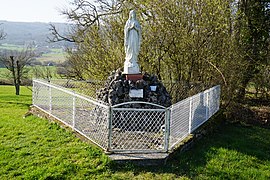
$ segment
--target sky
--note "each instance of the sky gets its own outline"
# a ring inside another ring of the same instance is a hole
[[[73,0],[0,0],[0,20],[14,21],[19,22],[47,22],[45,23],[52,22],[67,22],[67,21],[63,15],[61,15],[60,10],[69,7],[69,2]]]

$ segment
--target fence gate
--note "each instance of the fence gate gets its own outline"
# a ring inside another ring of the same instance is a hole
[[[138,151],[144,152],[149,151],[154,152],[152,151],[162,152],[167,151],[168,147],[168,116],[169,118],[168,112],[165,107],[150,103],[142,102],[129,102],[116,105],[117,106],[112,106],[111,110],[109,139],[109,149],[114,152],[121,151],[139,152]],[[140,104],[139,108],[134,108],[139,104]]]

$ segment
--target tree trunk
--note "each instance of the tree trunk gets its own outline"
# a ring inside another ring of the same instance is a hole
[[[20,95],[20,84],[15,84],[16,94],[16,95]]]
[[[239,90],[237,96],[238,101],[240,102],[244,100],[246,93],[246,89],[249,83],[252,79],[258,72],[256,69],[255,64],[249,61],[249,64],[247,68],[244,73],[244,76],[240,84]]]
[[[238,102],[242,102],[244,100],[246,92],[246,89],[247,83],[243,82],[242,81],[241,86],[238,91],[237,98]]]

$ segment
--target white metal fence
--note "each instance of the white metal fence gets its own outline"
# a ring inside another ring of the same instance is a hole
[[[105,103],[95,100],[93,98],[79,94],[72,90],[41,80],[33,80],[33,105],[47,113],[86,137],[105,150],[112,152],[165,152],[173,148],[186,137],[206,121],[219,110],[220,92],[220,86],[216,86],[179,102],[168,108],[159,105],[143,102],[131,102],[119,104],[114,106],[110,106]],[[148,109],[125,108],[126,104],[145,104]]]
[[[194,131],[205,122],[213,115],[219,110],[220,96],[220,86],[216,86],[209,89],[181,101],[177,103],[172,105],[170,109],[171,114],[170,119],[170,132],[169,147],[172,148],[185,138]]]

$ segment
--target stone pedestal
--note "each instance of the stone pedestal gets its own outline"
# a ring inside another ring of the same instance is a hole
[[[124,70],[123,74],[130,74],[128,75],[133,74],[140,74],[140,69],[138,63],[136,61],[132,62],[130,62],[126,60],[124,63]]]
[[[124,74],[119,70],[111,73],[106,82],[105,87],[97,91],[97,99],[105,102],[111,105],[113,105],[125,102],[136,101],[141,101],[148,102],[161,105],[167,107],[171,106],[171,97],[164,86],[161,81],[158,80],[157,76],[148,74],[146,73],[142,74],[138,74],[128,75]],[[137,107],[137,103],[135,107],[132,104],[125,108],[127,108],[152,108],[150,107],[144,107],[144,105],[140,105],[140,107]]]

